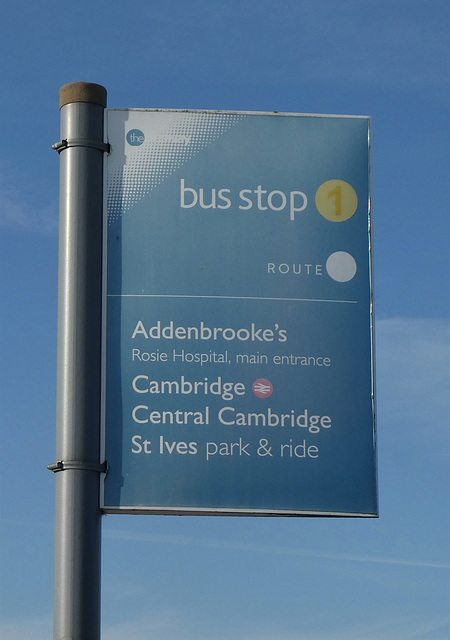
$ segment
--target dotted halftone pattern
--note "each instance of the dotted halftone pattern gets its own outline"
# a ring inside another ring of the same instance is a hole
[[[126,150],[125,164],[111,153],[107,178],[108,202],[108,223],[111,224],[168,177],[176,170],[195,156],[203,149],[243,119],[246,115],[218,113],[191,113],[187,112],[173,113],[153,113],[149,121],[153,131],[144,130],[138,121],[135,127],[129,121],[123,138],[130,129],[137,127],[144,131],[145,141],[141,146],[133,146],[125,142]]]

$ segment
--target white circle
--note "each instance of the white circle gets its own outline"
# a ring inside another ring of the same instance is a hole
[[[330,255],[326,263],[326,269],[329,276],[337,282],[348,282],[354,277],[357,271],[357,264],[353,256],[346,252],[339,251]]]

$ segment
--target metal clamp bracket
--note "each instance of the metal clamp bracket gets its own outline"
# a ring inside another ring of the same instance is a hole
[[[111,148],[109,143],[104,143],[100,141],[91,139],[75,138],[70,139],[64,139],[52,145],[52,149],[56,150],[60,154],[64,150],[70,147],[85,147],[97,149],[103,152],[110,153]]]
[[[93,471],[101,473],[107,473],[108,467],[107,460],[103,463],[93,463],[81,461],[61,461],[63,460],[47,465],[47,469],[55,473],[66,470],[74,470]]]

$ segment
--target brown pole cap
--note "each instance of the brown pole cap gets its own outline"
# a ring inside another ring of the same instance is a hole
[[[107,90],[102,86],[94,83],[84,82],[75,82],[64,85],[59,91],[60,103],[60,108],[67,104],[75,102],[83,102],[96,104],[105,108],[107,101]]]

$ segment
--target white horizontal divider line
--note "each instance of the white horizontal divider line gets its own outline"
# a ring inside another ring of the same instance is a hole
[[[209,295],[201,295],[155,294],[107,294],[107,297],[119,297],[126,298],[130,297],[135,298],[171,298],[194,299],[216,299],[239,300],[259,300],[278,301],[301,302],[332,303],[357,304],[357,300],[345,300],[323,299],[293,298],[271,297],[245,296],[231,296]]]

